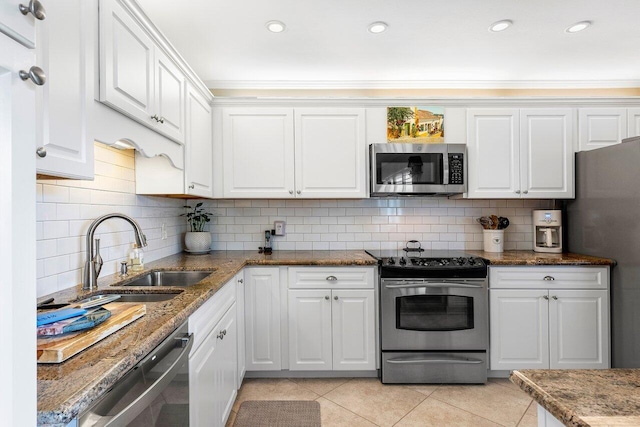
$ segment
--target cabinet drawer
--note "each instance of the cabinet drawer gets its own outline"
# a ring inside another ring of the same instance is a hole
[[[530,289],[607,289],[609,282],[609,267],[595,266],[576,267],[570,266],[549,266],[539,267],[489,267],[489,288]]]
[[[232,306],[236,299],[236,283],[234,278],[219,289],[217,293],[200,307],[198,310],[189,317],[189,332],[194,334],[194,343],[191,354],[195,352],[213,328],[221,319],[227,310]]]
[[[375,267],[290,267],[288,270],[288,287],[291,289],[342,289],[346,288],[353,289],[373,289],[375,280]]]

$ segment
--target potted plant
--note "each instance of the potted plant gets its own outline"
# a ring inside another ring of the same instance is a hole
[[[210,222],[210,218],[213,214],[206,212],[204,208],[202,208],[203,203],[201,202],[192,207],[187,205],[183,207],[190,210],[180,216],[186,216],[189,228],[185,235],[185,251],[193,253],[206,253],[210,251],[211,243],[211,236],[210,232],[204,230],[206,224]]]

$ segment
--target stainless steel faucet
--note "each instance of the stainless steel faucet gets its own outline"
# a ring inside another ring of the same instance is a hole
[[[111,218],[119,218],[123,219],[131,224],[134,230],[136,243],[139,247],[147,246],[146,237],[142,232],[140,225],[133,219],[126,215],[118,213],[107,214],[96,219],[89,227],[86,238],[86,258],[84,275],[83,290],[92,290],[97,287],[97,281],[103,262],[100,254],[99,239],[95,239],[95,247],[94,244],[94,236],[96,228],[104,221]]]

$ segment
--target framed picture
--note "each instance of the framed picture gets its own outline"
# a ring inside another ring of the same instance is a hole
[[[416,106],[414,107],[387,107],[387,141],[391,143],[444,143],[444,107],[432,106]]]

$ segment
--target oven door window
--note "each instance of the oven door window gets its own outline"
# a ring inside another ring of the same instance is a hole
[[[443,153],[380,153],[376,154],[377,184],[382,185],[416,185],[420,184],[443,185]]]
[[[450,295],[410,295],[396,298],[396,329],[423,331],[445,331],[466,330],[474,328],[474,314],[473,297]]]

